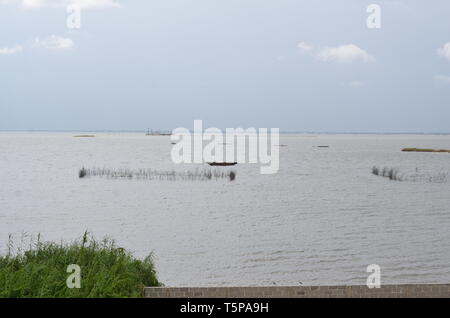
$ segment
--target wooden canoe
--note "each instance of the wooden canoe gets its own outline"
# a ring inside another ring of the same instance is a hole
[[[209,162],[207,163],[211,166],[233,166],[237,164],[237,162]]]

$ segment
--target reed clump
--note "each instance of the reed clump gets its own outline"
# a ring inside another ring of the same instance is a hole
[[[117,246],[113,240],[106,239],[99,242],[86,232],[81,240],[70,244],[49,242],[43,243],[38,240],[26,250],[15,253],[9,250],[7,254],[0,257],[0,297],[16,298],[21,297],[44,297],[55,298],[78,297],[143,297],[143,286],[162,286],[157,278],[151,254],[143,260],[135,259],[130,252]],[[68,288],[67,282],[69,274],[67,267],[72,264],[80,266],[81,271],[80,288]],[[13,244],[9,242],[9,247]]]
[[[397,168],[391,168],[385,167],[381,169],[381,168],[374,166],[372,169],[372,174],[383,177],[389,178],[390,180],[397,181],[404,181],[405,179],[405,177],[401,174]]]
[[[86,176],[87,172],[85,168],[83,166],[83,168],[79,170],[79,178],[84,178]]]
[[[373,175],[384,177],[388,178],[389,180],[396,181],[422,182],[435,183],[446,183],[450,181],[450,174],[446,172],[442,172],[434,174],[419,172],[419,168],[416,168],[414,172],[407,173],[403,173],[397,168],[384,167],[382,168],[375,166],[373,166],[371,171]]]

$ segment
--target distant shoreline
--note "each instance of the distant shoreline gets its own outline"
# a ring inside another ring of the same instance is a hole
[[[285,135],[296,135],[294,134],[302,135],[300,134],[309,135],[441,135],[446,136],[450,135],[450,132],[339,132],[311,131],[280,131],[280,134]],[[146,130],[0,130],[0,133],[125,133],[141,133],[145,135]]]

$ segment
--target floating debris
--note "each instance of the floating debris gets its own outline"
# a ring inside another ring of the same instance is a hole
[[[161,181],[166,180],[171,181],[178,180],[199,181],[217,179],[229,179],[230,181],[234,181],[236,177],[236,171],[226,171],[215,169],[214,170],[208,169],[198,169],[186,171],[165,171],[149,169],[119,169],[97,168],[87,169],[83,168],[79,170],[79,178],[92,177],[103,177],[117,179],[121,178],[143,180],[159,180]]]

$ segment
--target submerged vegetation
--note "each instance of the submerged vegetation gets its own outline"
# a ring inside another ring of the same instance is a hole
[[[171,170],[173,171],[163,171],[148,169],[117,169],[97,168],[87,169],[83,168],[79,170],[79,178],[90,177],[104,177],[118,179],[116,178],[157,180],[167,180],[171,181],[180,180],[188,180],[193,181],[198,180],[202,181],[203,180],[222,179],[226,178],[232,181],[236,178],[236,171],[231,171],[215,169],[214,170],[208,169],[196,169],[192,171],[186,171],[182,172]]]
[[[450,153],[450,150],[444,149],[438,149],[440,150],[433,149],[415,148],[405,148],[401,150],[404,152],[433,152],[446,153]]]
[[[10,239],[8,246],[9,252],[4,256],[0,256],[0,297],[114,297],[143,297],[143,286],[161,286],[157,279],[151,255],[142,260],[135,259],[129,252],[115,245],[114,241],[107,239],[97,241],[86,233],[81,240],[70,244],[48,242],[43,243],[38,240],[28,250],[15,253],[11,252],[13,244]],[[69,288],[66,282],[72,272],[67,269],[70,264],[80,265],[80,288]]]

